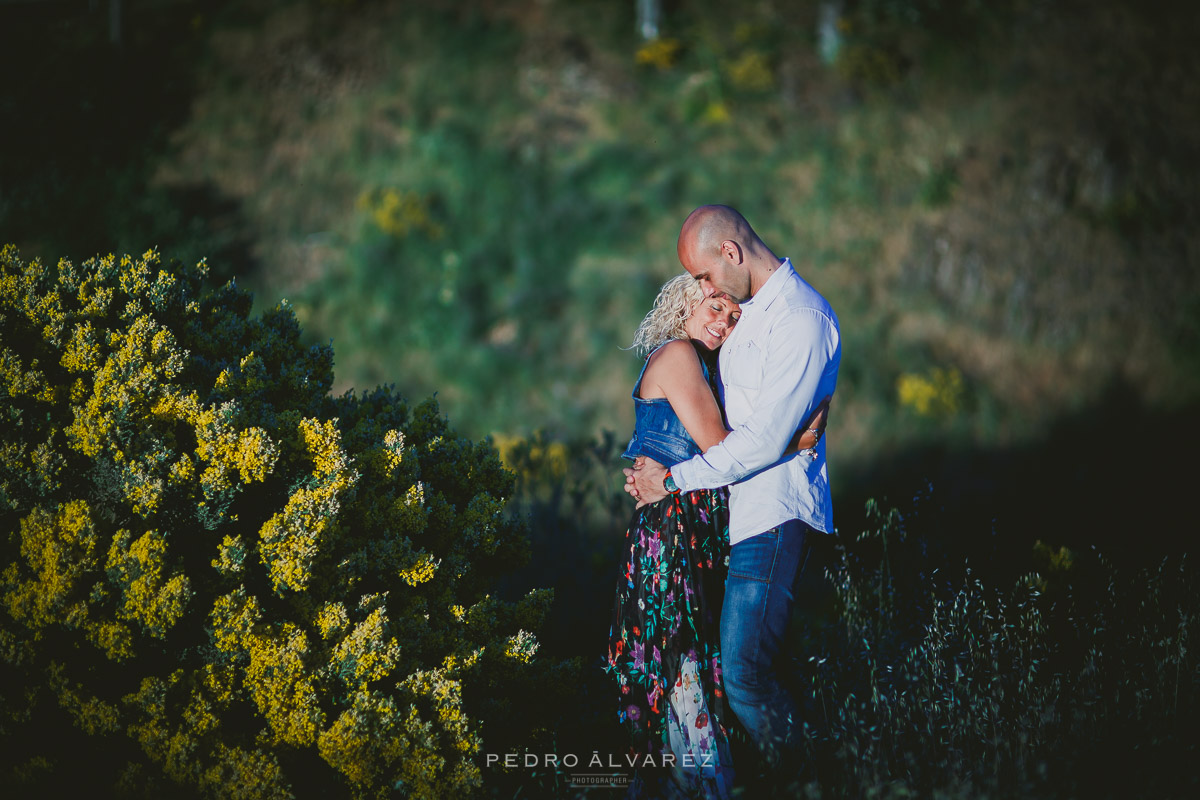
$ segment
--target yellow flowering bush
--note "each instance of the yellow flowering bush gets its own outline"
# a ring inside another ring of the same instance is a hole
[[[655,38],[642,45],[635,54],[636,64],[652,66],[660,70],[670,69],[678,60],[683,46],[678,40],[671,38]]]
[[[302,345],[300,329],[286,304],[252,317],[250,296],[231,285],[203,292],[205,268],[163,264],[157,253],[50,265],[22,262],[12,246],[0,249],[0,379],[5,397],[0,442],[0,715],[3,782],[32,790],[86,762],[93,785],[133,796],[187,793],[215,797],[462,797],[481,787],[484,740],[497,749],[515,747],[538,726],[537,703],[513,704],[513,698],[552,691],[569,667],[538,658],[537,633],[550,607],[548,590],[502,601],[495,586],[528,555],[523,529],[501,513],[513,483],[490,444],[458,439],[430,401],[411,407],[388,388],[331,397],[333,350]]]
[[[774,74],[766,54],[759,50],[749,50],[727,64],[725,68],[728,78],[732,85],[740,90],[754,92],[763,92],[771,90],[774,86],[775,82]]]
[[[443,226],[434,220],[430,210],[429,198],[410,190],[404,191],[393,188],[366,190],[359,195],[356,204],[358,210],[367,213],[379,230],[391,236],[402,239],[416,232],[421,233],[431,239],[440,239],[444,232]]]
[[[896,383],[897,395],[900,405],[911,409],[921,416],[945,418],[952,417],[961,410],[965,391],[964,382],[961,372],[955,368],[944,369],[936,367],[929,370],[927,374],[905,373],[898,378]]]

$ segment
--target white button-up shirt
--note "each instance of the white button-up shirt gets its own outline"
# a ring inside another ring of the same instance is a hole
[[[727,422],[732,430],[725,440],[698,456],[671,468],[672,476],[682,491],[732,485],[730,499],[730,539],[731,545],[793,519],[798,519],[823,532],[832,532],[832,507],[827,469],[825,437],[818,442],[815,460],[810,451],[784,453],[792,437],[810,417],[822,399],[834,393],[841,356],[840,334],[836,315],[827,301],[795,272],[788,258],[751,299],[741,304],[741,318],[721,349],[719,361]]]

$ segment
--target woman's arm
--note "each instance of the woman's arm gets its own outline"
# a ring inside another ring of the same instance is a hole
[[[722,441],[730,433],[725,428],[720,410],[703,372],[698,355],[689,341],[677,340],[667,344],[653,354],[642,381],[641,394],[643,399],[666,398],[690,436],[703,451]]]
[[[789,446],[788,452],[808,450],[814,448],[819,440],[824,434],[827,422],[828,412],[832,396],[826,396],[810,418],[804,423],[804,427],[793,437]]]

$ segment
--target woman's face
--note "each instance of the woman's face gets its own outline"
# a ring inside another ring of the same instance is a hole
[[[691,339],[699,342],[712,351],[721,346],[740,317],[740,306],[725,297],[710,297],[703,300],[695,306],[685,323],[685,331]]]

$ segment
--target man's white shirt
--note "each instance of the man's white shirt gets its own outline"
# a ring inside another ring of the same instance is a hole
[[[841,356],[840,334],[836,315],[827,301],[794,271],[789,259],[785,260],[753,297],[741,304],[741,318],[718,355],[726,416],[732,431],[725,440],[702,454],[671,468],[672,476],[682,491],[730,485],[730,545],[796,518],[821,531],[832,532],[832,510],[824,438],[817,444],[815,460],[809,451],[783,454],[793,436],[810,417],[822,399],[834,393]]]

